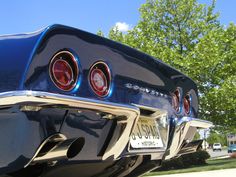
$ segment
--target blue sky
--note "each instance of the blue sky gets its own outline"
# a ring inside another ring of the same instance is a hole
[[[19,0],[5,0],[1,1],[0,10],[0,34],[5,34],[29,32],[37,30],[48,25],[57,23],[71,26],[95,33],[100,29],[106,33],[108,32],[110,28],[116,24],[120,26],[121,30],[125,30],[135,25],[139,18],[138,8],[146,1],[144,0],[135,0],[131,1],[123,0],[116,1],[102,0],[97,1],[93,0]],[[236,0],[218,0],[217,2],[216,11],[219,11],[221,15],[220,20],[222,24],[227,25],[231,22],[236,22],[236,13],[235,9],[236,5]],[[209,0],[198,0],[201,2],[209,2]]]

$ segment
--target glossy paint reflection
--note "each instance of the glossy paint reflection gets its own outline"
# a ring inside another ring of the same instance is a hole
[[[0,151],[1,160],[0,165],[0,174],[5,173],[14,169],[16,170],[20,168],[23,168],[26,163],[31,159],[35,151],[44,139],[51,134],[58,132],[61,124],[63,120],[63,115],[62,110],[57,111],[55,108],[54,111],[48,111],[51,109],[43,109],[37,112],[28,112],[20,111],[20,106],[14,106],[9,108],[1,109],[0,112],[1,119],[0,120],[0,130],[1,128],[0,138],[1,142]],[[61,116],[58,115],[62,112]]]

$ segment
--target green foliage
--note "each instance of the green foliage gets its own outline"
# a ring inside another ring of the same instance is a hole
[[[211,31],[203,37],[200,42],[196,46],[194,52],[191,52],[188,57],[193,59],[190,63],[190,71],[192,67],[192,72],[188,74],[197,82],[201,95],[200,100],[201,106],[200,112],[201,116],[213,122],[217,125],[219,125],[215,127],[222,132],[233,129],[236,125],[234,119],[236,116],[235,108],[236,100],[236,62],[235,58],[236,30],[236,26],[231,23],[227,29],[220,28],[216,30]]]
[[[209,136],[207,138],[207,142],[211,145],[213,145],[215,143],[221,143],[222,146],[226,146],[227,144],[227,136],[224,134],[220,134],[215,132],[211,132]]]
[[[97,35],[104,37],[104,34],[100,29],[97,33]]]
[[[201,138],[199,132],[195,132],[197,133],[194,135],[193,141],[196,140],[200,140]]]
[[[141,6],[140,11],[141,18],[137,25],[131,30],[126,34],[119,32],[116,28],[112,28],[109,34],[109,38],[120,42],[125,43],[135,48],[147,53],[168,63],[178,68],[183,68],[183,57],[187,55],[191,51],[194,49],[195,45],[199,42],[200,38],[213,29],[218,28],[219,24],[217,20],[217,14],[213,14],[213,11],[215,4],[214,0],[211,6],[207,7],[204,5],[197,3],[197,0],[147,0],[147,2]]]
[[[186,168],[197,165],[202,165],[206,164],[206,160],[210,158],[210,155],[205,151],[200,150],[196,152],[195,153],[187,154],[181,156],[177,158],[172,159],[164,161],[163,162],[160,169],[159,167],[156,171],[160,171],[169,170],[177,169]]]
[[[236,104],[236,45],[236,26],[230,23],[228,27],[223,27],[218,20],[218,14],[214,12],[215,4],[215,0],[208,6],[201,4],[196,0],[148,0],[140,7],[140,19],[135,27],[126,33],[121,32],[116,28],[112,28],[109,33],[109,38],[128,45],[151,55],[169,64],[183,72],[192,78],[198,84],[200,99],[200,108],[199,106],[200,117],[211,121],[217,125],[215,128],[222,131],[235,129],[236,125],[236,121],[232,121],[236,116],[235,106]]]

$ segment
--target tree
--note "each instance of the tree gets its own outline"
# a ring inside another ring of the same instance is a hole
[[[200,134],[198,133],[200,132],[196,132],[196,134],[194,136],[193,140],[200,140],[201,138]]]
[[[109,33],[108,37],[119,42],[124,43],[130,46],[147,53],[169,64],[183,72],[195,80],[198,86],[200,95],[200,117],[213,121],[218,129],[234,129],[236,122],[232,120],[236,117],[235,105],[236,97],[236,80],[235,76],[236,70],[235,56],[236,48],[236,28],[234,24],[230,24],[227,29],[221,26],[218,20],[218,14],[214,12],[215,4],[215,0],[212,1],[211,5],[207,6],[203,4],[199,4],[197,0],[148,0],[139,9],[141,18],[135,27],[126,33],[121,32],[116,28],[112,28]]]
[[[215,1],[213,1],[211,6],[208,7],[199,3],[195,0],[147,0],[147,2],[141,6],[140,10],[141,18],[136,26],[126,34],[124,34],[116,29],[112,28],[109,34],[109,38],[129,45],[142,51],[150,54],[172,65],[173,66],[184,70],[184,66],[182,61],[185,56],[194,49],[195,45],[199,42],[200,38],[210,31],[219,27],[219,23],[217,20],[218,14],[212,14],[215,6]]]
[[[201,93],[201,104],[200,115],[211,121],[212,121],[216,124],[215,128],[222,132],[227,131],[231,131],[236,128],[236,123],[234,120],[236,117],[235,104],[236,106],[236,55],[235,57],[236,49],[236,26],[231,23],[227,29],[221,28],[210,32],[202,38],[200,42],[196,46],[194,52],[189,53],[191,54],[188,57],[195,59],[189,64],[189,68],[193,67],[191,77],[198,83],[198,87]]]
[[[211,145],[213,145],[215,143],[221,143],[222,146],[226,146],[227,144],[227,142],[226,135],[217,133],[215,132],[211,132],[208,138],[207,137],[207,142]]]
[[[98,30],[97,35],[104,37],[104,33],[100,30]]]

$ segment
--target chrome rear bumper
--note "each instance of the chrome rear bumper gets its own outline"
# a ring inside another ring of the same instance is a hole
[[[115,119],[118,125],[125,125],[122,130],[119,128],[114,131],[114,134],[109,143],[102,157],[103,160],[112,157],[115,159],[119,158],[129,142],[130,135],[140,116],[140,111],[141,107],[136,105],[129,105],[119,104],[108,102],[92,99],[64,95],[45,92],[25,90],[26,91],[15,91],[0,93],[0,107],[8,107],[12,105],[19,105],[22,112],[23,111],[37,111],[46,106],[50,106],[61,108],[80,108],[88,109],[104,113],[103,119]],[[176,156],[183,146],[183,142],[189,142],[192,140],[195,133],[198,128],[209,128],[213,124],[207,121],[193,118],[189,117],[184,117],[176,122],[175,131],[170,145],[169,152],[166,157],[168,159]],[[152,154],[153,159],[159,158],[160,159],[165,150],[164,148],[162,151],[149,151],[145,150],[145,154]],[[168,138],[164,141],[168,142]],[[169,130],[167,126],[166,130]]]

